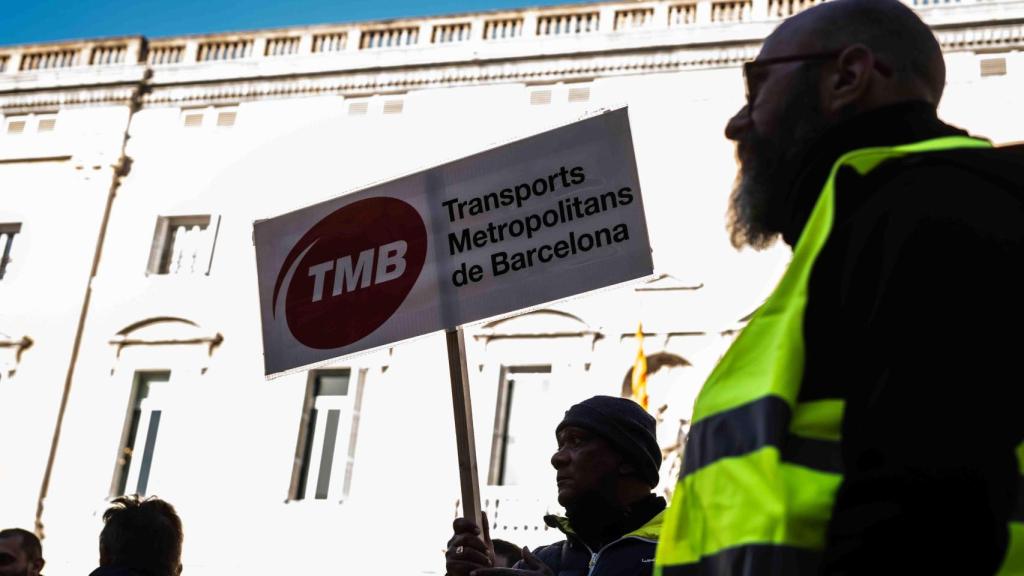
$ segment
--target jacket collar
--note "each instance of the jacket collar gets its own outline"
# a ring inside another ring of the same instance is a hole
[[[636,512],[649,514],[655,510],[658,510],[642,524],[634,529],[627,531],[611,541],[616,541],[623,538],[632,537],[655,541],[659,538],[665,514],[665,502],[663,498],[652,495],[651,506]],[[572,526],[571,522],[568,518],[551,514],[544,516],[545,523],[550,527],[557,529],[566,535],[582,540],[579,534]]]
[[[88,576],[142,576],[142,574],[133,570],[127,568],[107,566],[108,567],[98,567]]]
[[[835,162],[845,153],[862,148],[905,144],[942,136],[967,135],[965,131],[952,127],[938,120],[934,106],[922,101],[912,101],[885,107],[867,112],[841,122],[827,130],[818,141],[809,147],[810,153],[806,158],[795,184],[786,197],[784,203],[785,224],[782,233],[784,241],[791,246],[795,246]]]

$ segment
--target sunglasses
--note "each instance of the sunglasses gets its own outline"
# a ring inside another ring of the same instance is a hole
[[[822,52],[792,55],[748,61],[743,64],[743,74],[748,113],[753,110],[753,104],[757,97],[760,86],[765,79],[765,75],[759,71],[764,68],[778,64],[797,62],[824,62],[838,57],[846,49]],[[883,75],[888,76],[892,74],[892,70],[882,62],[876,59],[873,66]]]

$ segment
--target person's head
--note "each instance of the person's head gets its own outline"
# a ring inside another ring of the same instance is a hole
[[[559,503],[571,512],[574,508],[597,499],[608,504],[625,506],[645,496],[658,484],[661,453],[656,438],[655,419],[632,400],[608,396],[595,396],[571,407],[555,430],[558,448],[551,458],[551,462],[556,471]]]
[[[14,528],[0,530],[0,576],[38,576],[45,563],[42,554],[41,542],[33,533],[23,529]]]
[[[495,555],[495,562],[494,567],[499,568],[505,567],[509,568],[513,566],[522,559],[522,551],[519,547],[512,543],[501,539],[493,539],[492,544]]]
[[[152,576],[175,576],[181,572],[180,558],[182,550],[183,534],[181,521],[172,505],[155,497],[143,498],[133,495],[116,498],[104,513],[103,518],[105,525],[100,535],[100,566],[124,568],[142,572]]]
[[[763,248],[773,243],[785,224],[785,197],[794,185],[803,161],[826,129],[857,114],[904,101],[922,101],[937,107],[945,85],[945,68],[940,46],[926,24],[908,7],[898,0],[836,0],[819,5],[787,19],[766,39],[757,59],[744,67],[748,101],[726,125],[726,136],[736,142],[740,171],[730,202],[729,229],[733,246]]]

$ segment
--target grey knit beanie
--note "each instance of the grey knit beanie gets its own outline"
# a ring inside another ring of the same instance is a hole
[[[604,438],[619,452],[638,467],[639,474],[652,488],[658,485],[660,467],[662,458],[656,435],[656,420],[634,401],[624,398],[608,396],[594,396],[569,408],[561,422],[556,429],[556,434],[565,426],[574,426],[587,430]]]

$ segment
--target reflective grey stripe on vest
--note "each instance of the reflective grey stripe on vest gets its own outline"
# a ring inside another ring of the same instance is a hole
[[[839,442],[807,438],[785,432],[793,412],[783,399],[773,396],[767,396],[736,408],[713,415],[694,424],[689,433],[684,453],[684,463],[680,474],[682,478],[723,458],[745,455],[769,445],[778,448],[784,461],[824,472],[841,473],[841,456]]]
[[[1018,486],[1016,503],[1011,511],[1010,520],[1011,522],[1024,523],[1024,477],[1018,477]]]
[[[818,574],[822,553],[806,549],[789,546],[762,544],[754,544],[729,548],[713,555],[702,558],[700,562],[694,564],[667,566],[663,568],[662,576],[688,576],[711,575],[746,576],[781,575],[792,576]]]

